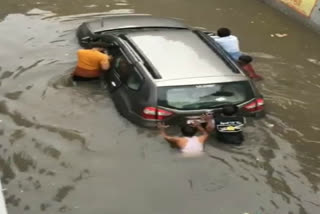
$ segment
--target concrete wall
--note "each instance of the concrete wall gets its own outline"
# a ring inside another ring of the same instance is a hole
[[[0,182],[0,214],[7,214],[6,206],[5,204],[5,200],[3,194],[3,189],[1,184],[1,180]]]
[[[316,31],[320,32],[320,0],[260,0],[278,9],[288,15],[293,17],[307,25],[311,26]]]

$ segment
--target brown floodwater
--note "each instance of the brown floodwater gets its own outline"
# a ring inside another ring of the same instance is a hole
[[[320,213],[320,98],[320,50],[319,35],[256,0],[174,0],[90,0],[12,0],[0,1],[0,173],[9,214],[33,213],[66,213],[71,214],[104,213],[161,214],[165,213],[202,214],[212,213],[231,214],[316,214]],[[219,144],[211,138],[203,156],[195,158],[183,158],[153,131],[137,127],[119,116],[107,92],[102,90],[98,84],[91,83],[72,86],[67,79],[76,62],[75,53],[79,47],[75,37],[75,29],[81,22],[112,13],[143,13],[184,19],[188,24],[213,30],[221,26],[229,26],[240,39],[242,50],[255,57],[254,65],[258,73],[264,76],[264,80],[256,84],[265,97],[267,112],[265,119],[250,121],[245,129],[245,143],[239,147]],[[280,38],[275,34],[287,34]]]

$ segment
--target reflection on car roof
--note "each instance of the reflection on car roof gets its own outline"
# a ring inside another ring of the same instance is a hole
[[[189,30],[165,29],[157,30],[143,32],[138,32],[130,33],[127,35],[131,40],[149,60],[162,77],[162,79],[177,79],[188,78],[205,77],[239,75],[232,72],[231,70],[220,57],[207,46],[196,34]]]

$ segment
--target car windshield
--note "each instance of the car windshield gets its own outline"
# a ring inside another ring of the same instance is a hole
[[[201,85],[176,86],[164,87],[159,87],[158,92],[159,97],[158,102],[159,106],[167,107],[182,110],[193,110],[211,108],[220,107],[225,104],[239,104],[254,98],[254,95],[251,87],[248,81],[240,81],[238,82],[220,83]]]

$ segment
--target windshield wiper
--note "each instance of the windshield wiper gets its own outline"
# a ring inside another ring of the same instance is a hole
[[[217,92],[203,96],[199,97],[202,98],[213,96],[219,96],[230,97],[234,95],[234,94],[233,92],[223,91],[217,91]]]
[[[200,106],[203,108],[220,108],[226,105],[233,104],[230,102],[225,102],[223,103],[222,103],[214,105],[210,104],[212,105]]]
[[[183,106],[184,109],[191,109],[196,108],[200,109],[211,108],[218,108],[223,107],[223,106],[228,104],[232,104],[231,102],[227,102],[221,103],[215,105],[211,102],[205,102],[207,103],[201,102],[203,103],[199,102],[201,103],[194,103]]]

